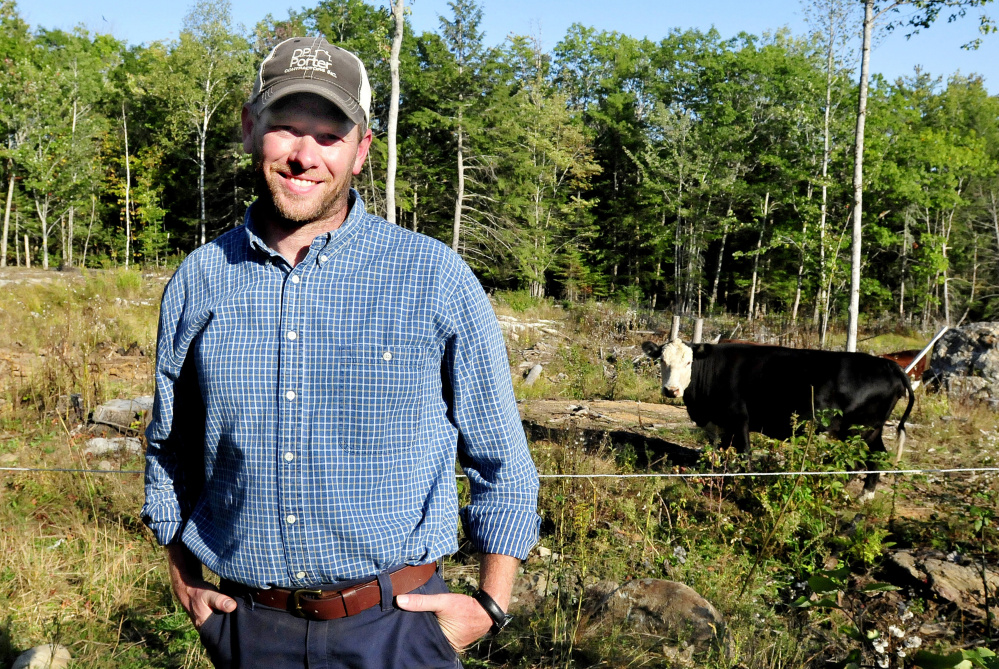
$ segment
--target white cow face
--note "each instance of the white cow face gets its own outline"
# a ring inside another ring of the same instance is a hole
[[[651,342],[644,342],[642,346],[644,351],[651,358],[659,360],[661,375],[661,388],[663,395],[673,398],[680,397],[690,382],[693,353],[692,349],[678,339],[674,339],[661,347]]]

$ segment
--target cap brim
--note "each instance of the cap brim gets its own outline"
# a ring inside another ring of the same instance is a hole
[[[306,93],[314,94],[328,100],[338,107],[353,123],[359,124],[366,119],[365,111],[354,98],[335,85],[306,80],[296,80],[277,83],[261,91],[254,105],[258,112],[270,106],[276,101],[291,94]]]

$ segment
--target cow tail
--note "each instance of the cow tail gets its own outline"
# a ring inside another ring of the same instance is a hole
[[[905,427],[905,422],[908,418],[914,405],[915,397],[910,381],[907,375],[898,364],[894,363],[892,365],[896,374],[900,379],[907,393],[909,398],[907,406],[902,416],[899,421],[897,431],[897,447],[895,459],[895,466],[897,467],[903,451],[907,437]]]

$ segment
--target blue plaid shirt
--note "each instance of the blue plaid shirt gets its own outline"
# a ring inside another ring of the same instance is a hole
[[[525,558],[538,537],[537,478],[513,397],[506,350],[492,310],[476,278],[459,257],[442,244],[368,214],[354,190],[350,214],[340,229],[314,239],[304,260],[293,268],[253,232],[252,206],[244,224],[190,254],[166,287],[161,308],[156,369],[156,398],[148,438],[144,519],[162,545],[181,541],[208,567],[222,577],[256,587],[300,587],[371,575],[394,565],[428,563],[457,549],[458,504],[455,475],[456,456],[470,479],[471,503],[460,511],[477,550]]]

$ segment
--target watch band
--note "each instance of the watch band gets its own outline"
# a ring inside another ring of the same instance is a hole
[[[490,595],[481,589],[478,589],[472,596],[484,609],[493,621],[493,625],[490,630],[491,634],[496,635],[505,627],[509,624],[513,617],[505,613]]]

